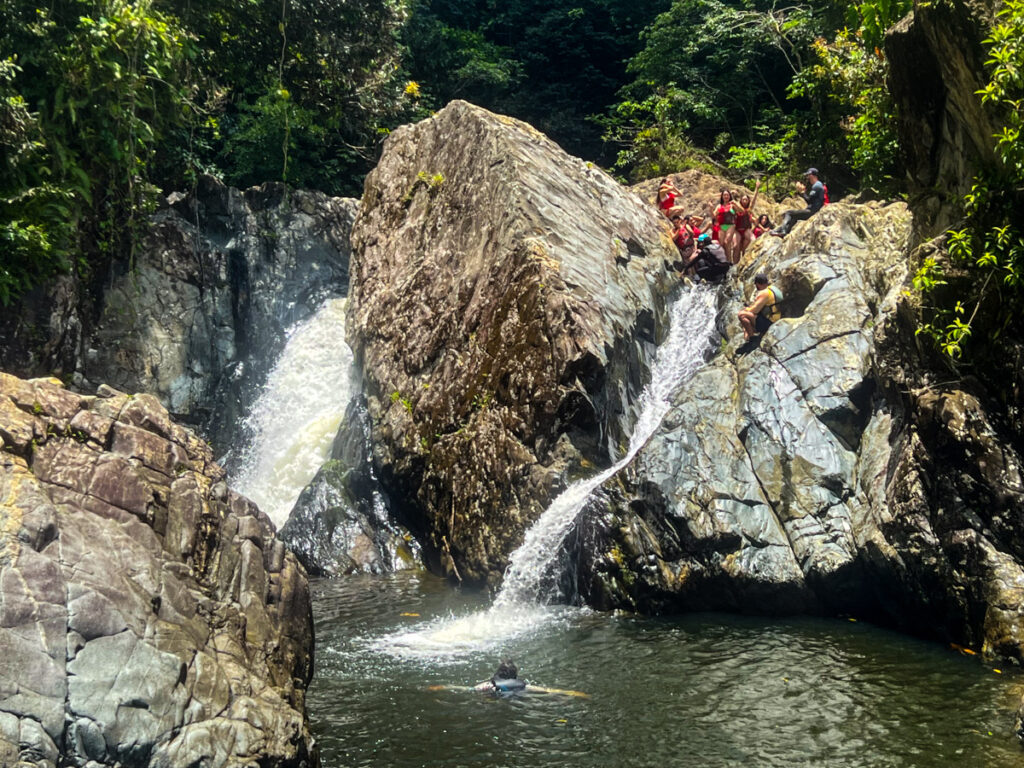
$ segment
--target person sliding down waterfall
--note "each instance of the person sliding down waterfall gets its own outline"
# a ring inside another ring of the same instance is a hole
[[[731,265],[724,249],[720,243],[714,242],[708,234],[704,233],[698,239],[698,250],[689,257],[684,263],[684,267],[693,268],[698,278],[712,283],[720,281],[724,278]]]
[[[809,190],[803,183],[797,182],[795,186],[796,190],[807,202],[807,207],[803,209],[791,209],[784,212],[780,226],[772,230],[771,234],[778,237],[783,237],[789,233],[797,221],[807,220],[822,208],[827,202],[827,191],[825,185],[820,181],[817,168],[812,167],[803,173],[810,185]]]

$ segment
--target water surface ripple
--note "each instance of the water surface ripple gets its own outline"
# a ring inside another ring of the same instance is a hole
[[[346,766],[572,767],[693,766],[892,768],[1024,768],[1024,755],[1011,734],[1022,679],[1009,670],[1000,675],[974,658],[966,658],[942,647],[856,622],[810,619],[771,620],[720,615],[697,615],[668,620],[578,612],[513,636],[499,646],[485,645],[453,654],[396,655],[381,647],[378,640],[443,619],[476,613],[488,602],[482,594],[454,591],[438,579],[423,574],[403,573],[385,577],[360,576],[314,583],[314,613],[317,617],[317,671],[308,702],[326,768]],[[513,655],[524,677],[538,684],[586,691],[589,698],[551,696],[493,699],[468,690],[428,690],[431,685],[469,685],[489,676],[500,654]]]

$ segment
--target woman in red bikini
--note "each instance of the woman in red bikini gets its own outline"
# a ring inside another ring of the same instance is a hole
[[[670,218],[676,213],[680,212],[680,208],[676,206],[676,199],[680,195],[679,191],[669,177],[665,177],[660,182],[656,201],[659,209],[665,216]]]
[[[752,210],[758,196],[760,180],[758,180],[755,187],[755,191],[753,201],[746,193],[740,198],[739,206],[736,210],[734,222],[734,228],[731,233],[732,246],[730,251],[730,259],[734,265],[739,262],[747,248],[754,239]]]

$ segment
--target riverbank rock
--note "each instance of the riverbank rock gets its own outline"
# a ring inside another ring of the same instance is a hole
[[[73,394],[52,380],[22,380],[0,372],[0,648],[0,764],[44,766],[315,766],[319,760],[304,714],[304,692],[312,673],[312,625],[308,587],[303,569],[276,537],[269,521],[251,502],[229,491],[207,445],[173,421],[152,395],[129,396],[103,386],[95,398]]]
[[[900,152],[907,174],[917,228],[925,239],[952,227],[963,217],[963,196],[970,191],[976,174],[994,166],[994,137],[999,124],[982,104],[979,92],[989,80],[985,65],[988,55],[984,43],[994,20],[998,4],[986,0],[976,1],[952,0],[942,3],[915,2],[913,11],[886,32],[885,55],[889,65],[888,83],[896,110]]]
[[[965,392],[929,385],[929,375],[917,367],[914,318],[905,302],[911,222],[905,206],[833,204],[784,239],[764,238],[756,243],[736,280],[723,287],[719,323],[725,337],[720,354],[680,390],[658,433],[623,473],[608,482],[591,504],[581,530],[578,580],[585,601],[602,608],[624,607],[649,612],[692,610],[851,613],[972,647],[989,654],[1024,660],[1021,619],[1024,614],[1024,551],[1018,513],[1024,506],[1020,456],[993,430],[981,401]],[[784,317],[767,331],[759,344],[744,344],[736,314],[749,297],[754,273],[766,270],[785,294]]]
[[[455,101],[428,120],[396,130],[388,138],[378,167],[369,175],[354,228],[348,327],[349,340],[364,373],[377,470],[401,517],[422,540],[434,567],[469,582],[496,581],[523,533],[573,468],[609,463],[626,441],[655,346],[665,331],[665,296],[671,285],[664,263],[676,255],[667,226],[654,210],[593,165],[570,157],[529,125]]]

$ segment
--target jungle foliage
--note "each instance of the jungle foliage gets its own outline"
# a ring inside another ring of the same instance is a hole
[[[897,147],[892,128],[892,104],[885,86],[886,64],[881,48],[883,30],[909,10],[909,0],[867,0],[851,6],[824,0],[785,3],[778,0],[677,0],[642,34],[646,46],[629,63],[634,80],[621,91],[623,98],[606,119],[606,138],[620,147],[616,166],[633,181],[675,170],[679,159],[705,155],[745,176],[766,175],[769,189],[789,180],[805,166],[818,166],[836,193],[866,187],[890,193],[897,185]]]
[[[142,219],[153,209],[158,189],[188,189],[201,173],[212,173],[240,187],[275,179],[336,193],[355,193],[386,128],[422,114],[414,94],[406,89],[398,34],[408,16],[400,0],[204,0],[55,0],[43,6],[23,0],[6,0],[0,4],[0,144],[4,153],[0,188],[0,302],[4,302],[75,263],[84,271],[101,272],[110,258],[131,258]]]
[[[925,259],[913,281],[925,300],[925,322],[919,331],[934,340],[954,369],[966,365],[1006,370],[1011,380],[1021,375],[1020,342],[1024,312],[1024,142],[1020,139],[1024,126],[1024,0],[1007,0],[988,39],[990,80],[979,93],[983,103],[997,115],[1002,126],[994,138],[997,164],[979,174],[965,200],[966,219],[962,228],[947,232],[948,263],[933,257]],[[1017,349],[1016,359],[1006,359],[1006,349]]]

